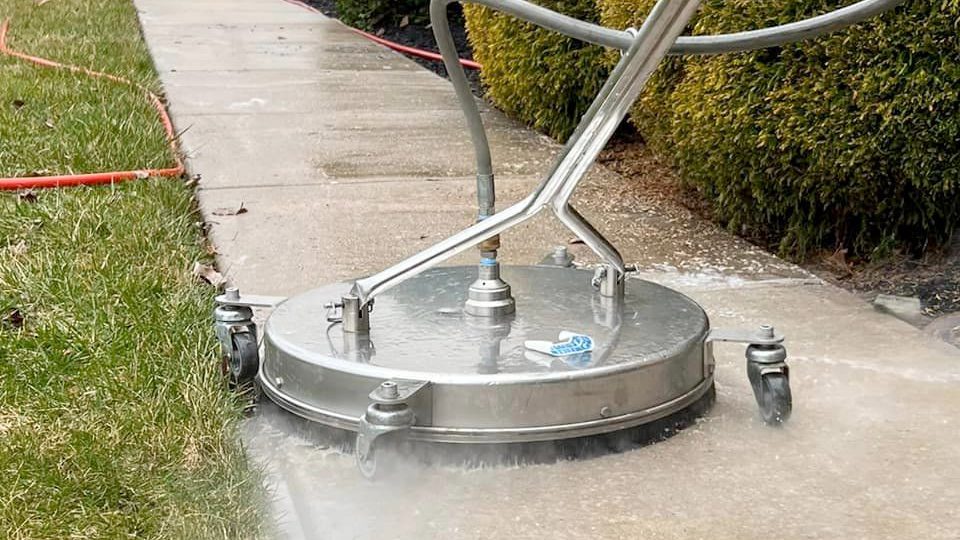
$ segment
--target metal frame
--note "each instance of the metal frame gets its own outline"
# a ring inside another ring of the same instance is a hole
[[[527,220],[549,206],[561,223],[589,246],[604,262],[614,290],[626,271],[622,258],[617,249],[569,204],[571,196],[663,57],[669,54],[713,54],[770,47],[813,37],[854,24],[902,4],[906,0],[865,0],[820,16],[776,27],[724,35],[681,37],[681,32],[698,7],[700,0],[659,0],[639,30],[618,31],[575,19],[522,0],[432,0],[430,8],[432,26],[448,72],[462,106],[476,153],[478,192],[478,223],[421,252],[374,275],[355,282],[349,294],[358,298],[361,312],[379,293],[471,247],[496,238],[501,233]],[[549,175],[533,193],[521,201],[492,216],[495,206],[494,178],[488,141],[477,106],[457,56],[447,18],[447,6],[456,1],[479,4],[590,43],[621,49],[625,53],[577,128]],[[495,248],[483,252],[484,256],[495,260],[496,252]]]
[[[588,112],[547,179],[530,195],[520,202],[381,272],[355,282],[350,294],[359,298],[364,306],[383,291],[455,255],[529,219],[549,206],[562,223],[581,239],[607,263],[621,273],[625,272],[624,263],[618,251],[569,204],[573,192],[627,113],[646,82],[697,9],[700,0],[659,0]]]

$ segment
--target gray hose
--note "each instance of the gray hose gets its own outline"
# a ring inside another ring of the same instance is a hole
[[[478,208],[479,218],[483,219],[495,213],[495,190],[492,163],[488,141],[479,110],[462,66],[459,61],[457,50],[450,30],[447,11],[449,4],[458,0],[432,0],[430,6],[430,15],[433,31],[447,71],[463,111],[474,147],[477,172]]]
[[[711,36],[693,36],[679,37],[670,54],[713,54],[751,50],[776,46],[812,38],[856,24],[893,8],[905,2],[905,0],[862,0],[859,2],[824,14],[800,21],[763,29]],[[620,49],[629,43],[625,42]]]

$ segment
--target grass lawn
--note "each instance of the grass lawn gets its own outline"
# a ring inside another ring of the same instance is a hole
[[[245,460],[237,434],[241,405],[224,389],[217,365],[217,345],[211,327],[212,290],[191,278],[192,263],[211,258],[204,250],[191,190],[177,179],[151,179],[112,186],[40,191],[35,198],[0,192],[0,538],[248,538],[262,536],[262,496],[258,477]],[[41,68],[0,56],[0,176],[73,173],[171,166],[173,161],[154,111],[140,92],[109,82]],[[159,88],[130,0],[0,0],[0,18],[14,17],[8,44],[17,50],[129,77],[153,89]]]

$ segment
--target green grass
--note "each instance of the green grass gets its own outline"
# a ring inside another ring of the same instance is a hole
[[[36,66],[7,56],[0,59],[0,177],[84,173],[172,166],[173,160],[155,110],[139,90],[110,81]],[[140,36],[138,23],[131,3],[127,0],[52,0],[39,7],[34,0],[0,0],[0,18],[12,16],[12,26],[8,41],[14,50],[123,76],[154,91],[160,88],[147,51]]]
[[[191,190],[176,179],[152,179],[113,186],[41,191],[34,200],[0,192],[0,538],[249,538],[263,535],[259,477],[246,462],[237,434],[241,405],[224,389],[217,365],[217,347],[210,322],[213,290],[195,282],[190,273],[193,262],[210,258],[203,247]],[[136,90],[34,67],[0,57],[0,177],[34,171],[87,172],[169,165],[172,161],[154,112]],[[0,17],[14,16],[10,45],[19,50],[127,76],[156,89],[158,85],[138,29],[134,11],[128,0],[52,0],[38,7],[34,0],[0,0]]]

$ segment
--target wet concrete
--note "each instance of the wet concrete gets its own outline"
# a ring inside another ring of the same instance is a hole
[[[958,538],[960,361],[956,350],[728,234],[681,209],[665,207],[632,191],[616,174],[598,168],[578,192],[577,205],[646,277],[684,291],[704,306],[715,325],[745,327],[771,322],[788,334],[795,415],[783,430],[762,425],[744,371],[743,348],[731,344],[718,347],[717,404],[705,419],[663,443],[583,461],[475,470],[452,466],[408,469],[392,482],[371,484],[359,478],[352,460],[301,435],[294,420],[268,406],[244,428],[251,457],[267,469],[283,537],[298,538]],[[448,83],[399,56],[367,42],[332,21],[277,0],[135,0],[175,115],[193,172],[202,176],[199,195],[225,275],[244,290],[264,294],[292,294],[322,284],[376,271],[472,223],[475,212],[470,147]],[[485,107],[497,170],[500,207],[525,195],[537,184],[560,147]],[[572,236],[546,215],[504,235],[503,260],[515,264],[536,263],[555,244],[566,244]],[[242,204],[249,212],[235,216],[213,216],[214,209]],[[581,244],[568,247],[585,263],[596,260]],[[469,263],[474,257],[468,253],[450,262]]]
[[[287,510],[285,529],[295,537],[364,538],[772,538],[956,538],[960,521],[957,449],[960,439],[960,364],[955,350],[933,344],[908,325],[878,313],[845,293],[822,285],[714,290],[682,289],[704,305],[717,326],[748,326],[771,321],[788,333],[795,410],[788,425],[778,430],[762,425],[744,371],[743,348],[735,345],[718,346],[717,404],[705,418],[673,438],[650,446],[583,461],[484,469],[450,466],[408,469],[389,482],[371,483],[360,478],[350,457],[317,446],[316,439],[298,433],[285,414],[268,407],[248,428],[252,447],[297,506]]]

